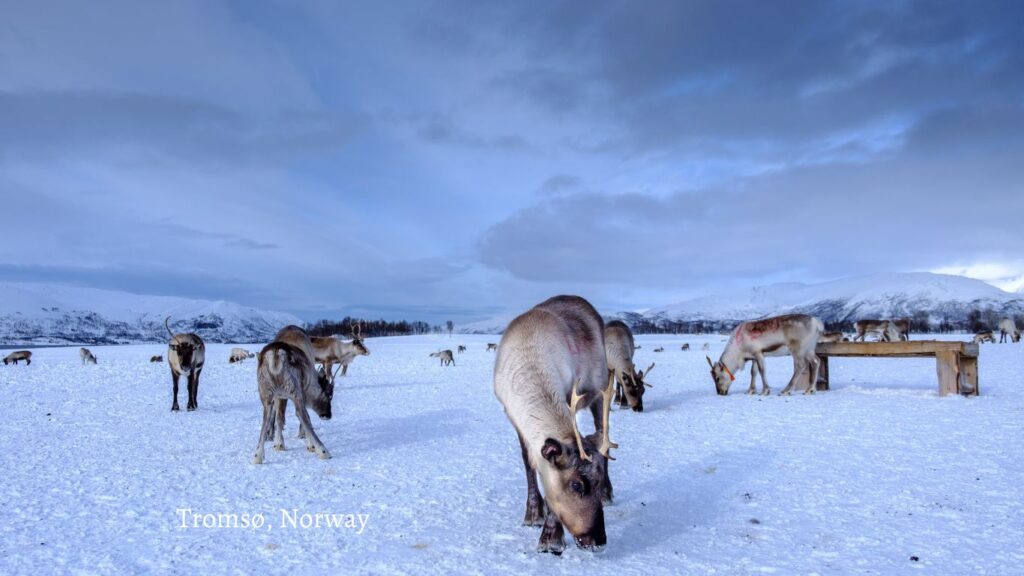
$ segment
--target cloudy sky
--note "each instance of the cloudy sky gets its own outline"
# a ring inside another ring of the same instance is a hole
[[[386,316],[467,318],[526,307],[554,293],[580,293],[608,310],[641,308],[726,289],[782,281],[816,281],[876,272],[936,270],[974,275],[1013,288],[1024,279],[1024,2],[857,1],[473,2],[61,2],[0,0],[0,280],[60,282],[145,293],[228,299],[312,318],[350,311]]]

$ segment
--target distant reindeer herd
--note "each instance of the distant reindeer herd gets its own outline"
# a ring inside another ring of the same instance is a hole
[[[580,549],[601,548],[608,542],[603,507],[614,499],[609,472],[612,450],[620,447],[609,436],[611,406],[641,414],[654,363],[639,371],[634,358],[640,349],[627,323],[617,320],[605,322],[591,304],[578,296],[558,296],[541,303],[512,320],[498,343],[486,343],[486,352],[494,351],[493,389],[518,439],[526,481],[525,525],[541,527],[538,551],[559,554],[564,550],[566,530]],[[332,456],[315,431],[308,412],[310,408],[323,420],[331,420],[337,370],[344,376],[356,356],[370,356],[359,323],[346,340],[335,337],[309,337],[302,328],[287,325],[257,355],[241,347],[232,348],[227,362],[234,365],[256,357],[256,382],[263,414],[253,464],[265,462],[265,443],[271,441],[275,450],[284,450],[285,417],[288,400],[293,403],[298,423],[298,436],[304,439],[307,450],[323,460]],[[762,396],[770,394],[765,357],[789,355],[794,363],[791,377],[779,395],[788,395],[802,382],[804,394],[814,394],[820,362],[816,352],[818,344],[874,340],[882,343],[909,341],[910,323],[907,319],[866,319],[855,322],[852,338],[839,331],[827,331],[819,319],[805,314],[790,314],[739,323],[731,332],[717,361],[706,355],[715,392],[724,397],[748,361],[751,365],[748,394],[757,394],[757,380],[760,375]],[[169,339],[166,357],[172,380],[172,411],[178,412],[179,380],[185,378],[188,411],[197,410],[200,377],[206,361],[205,344],[199,335],[189,332],[174,333],[168,316],[164,323]],[[998,323],[999,342],[1019,342],[1022,334],[1012,319],[1006,318]],[[590,410],[594,433],[582,434],[575,417],[580,410]],[[32,351],[20,350],[9,353],[2,362],[31,365]],[[441,367],[456,366],[452,349],[441,349],[428,355],[439,360]],[[97,365],[97,356],[84,346],[78,351],[82,364]],[[975,343],[996,342],[995,331],[981,331],[974,336]],[[164,363],[164,355],[153,355],[149,362]],[[467,353],[467,347],[459,343],[456,354]],[[690,342],[680,344],[680,351],[689,352]],[[657,344],[652,352],[663,353],[666,347]],[[710,352],[710,342],[703,342],[701,348]]]

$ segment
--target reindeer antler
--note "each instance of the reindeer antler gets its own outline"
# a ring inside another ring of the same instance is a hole
[[[357,322],[357,332],[356,336],[358,340],[362,338],[361,333],[361,320],[360,320],[358,321]]]
[[[651,362],[653,363],[642,373],[643,377],[643,385],[647,387],[652,387],[654,386],[646,382],[646,379],[649,375],[651,371],[655,366],[655,363]]]
[[[570,410],[575,438],[577,443],[581,458],[587,461],[591,461],[591,458],[586,453],[576,420],[576,411],[577,413],[579,403],[583,396],[579,395],[577,389],[580,380],[576,380],[573,385],[570,403]]]
[[[610,454],[610,449],[619,447],[619,445],[610,441],[609,432],[609,425],[611,402],[613,393],[614,377],[614,373],[609,373],[608,383],[603,393],[603,432],[602,443],[599,452],[609,460],[616,460]]]

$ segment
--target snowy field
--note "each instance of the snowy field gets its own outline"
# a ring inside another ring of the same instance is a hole
[[[229,366],[229,345],[209,345],[197,412],[170,413],[170,380],[166,364],[148,364],[151,354],[166,354],[165,346],[94,347],[99,366],[80,366],[77,348],[36,348],[32,366],[0,366],[0,387],[7,396],[0,423],[3,446],[0,464],[0,573],[164,573],[581,574],[1008,574],[1024,572],[1024,345],[984,345],[980,362],[981,398],[938,397],[933,359],[831,359],[832,391],[808,397],[747,397],[748,374],[738,375],[732,396],[716,397],[700,343],[711,342],[713,359],[723,350],[724,337],[639,337],[638,365],[656,362],[643,413],[613,412],[610,436],[621,445],[610,470],[617,500],[605,510],[609,547],[595,555],[569,546],[562,557],[534,553],[540,529],[520,526],[525,505],[525,483],[517,440],[490,388],[493,354],[484,349],[497,336],[370,338],[371,356],[358,358],[336,390],[333,421],[312,420],[334,459],[321,462],[304,450],[290,412],[284,453],[268,449],[264,466],[250,464],[260,424],[254,361]],[[198,514],[264,515],[261,528],[205,528],[190,515],[182,527],[182,509]],[[792,366],[788,358],[769,358],[767,371],[775,392],[784,386]],[[455,367],[441,368],[428,352],[468,344]],[[301,527],[317,513],[333,513],[342,526]],[[298,520],[293,528],[282,509]],[[679,351],[684,340],[695,350]]]

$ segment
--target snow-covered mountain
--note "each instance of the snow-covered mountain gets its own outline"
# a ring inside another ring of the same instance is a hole
[[[270,340],[279,329],[288,324],[301,324],[300,320],[292,314],[260,310],[225,301],[210,301],[161,296],[147,296],[109,290],[34,283],[0,283],[0,344],[99,344],[161,342],[166,341],[167,335],[163,322],[166,316],[171,316],[173,330],[195,332],[209,342],[258,342]]]
[[[643,317],[653,321],[693,322],[698,321],[725,323],[789,312],[798,312],[816,315],[829,323],[854,321],[861,318],[926,317],[933,324],[945,323],[964,324],[973,312],[1006,315],[1024,314],[1024,298],[1019,294],[1009,293],[982,281],[959,276],[924,273],[900,273],[857,277],[817,284],[779,284],[693,299],[647,311]]]
[[[656,327],[677,331],[729,329],[740,321],[785,313],[805,313],[817,316],[828,324],[847,324],[859,319],[905,317],[914,319],[919,325],[927,322],[930,329],[970,329],[972,320],[994,327],[1000,316],[1024,316],[1024,292],[1009,293],[985,282],[960,276],[926,273],[894,273],[849,278],[817,284],[786,283],[755,287],[739,291],[715,294],[649,309],[643,312],[622,312],[606,314],[606,319],[618,318],[643,331]],[[500,333],[515,314],[509,314],[462,327],[460,331],[472,333]]]

